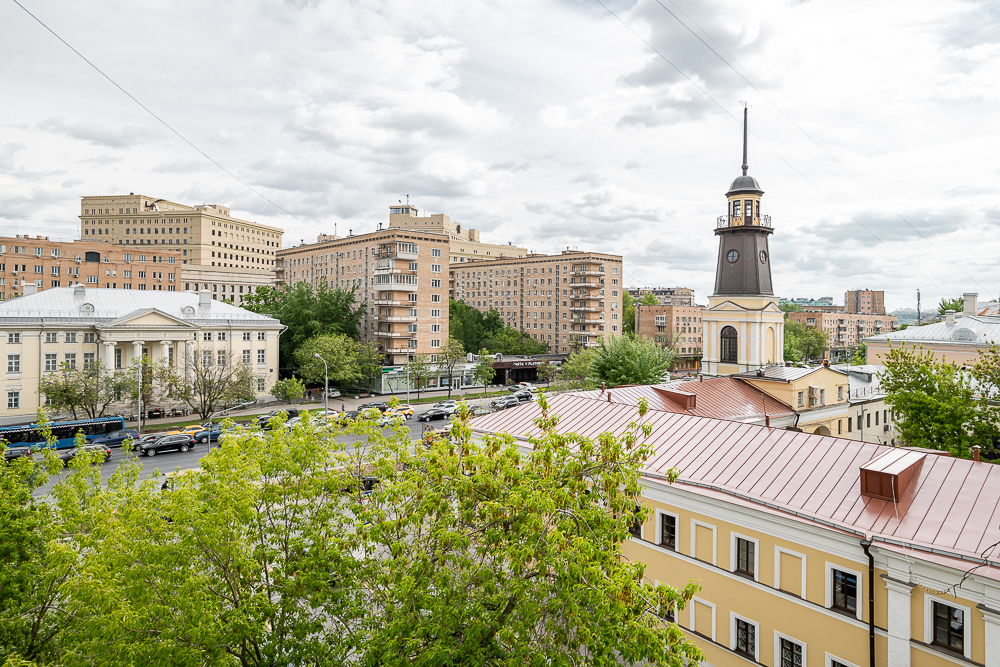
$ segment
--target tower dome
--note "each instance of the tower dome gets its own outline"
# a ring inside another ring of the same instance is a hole
[[[744,174],[736,178],[733,182],[729,190],[726,194],[726,197],[737,194],[754,194],[759,196],[763,194],[758,182],[752,176],[746,175],[747,166],[744,163]]]

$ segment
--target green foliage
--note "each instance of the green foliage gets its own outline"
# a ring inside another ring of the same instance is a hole
[[[808,328],[798,322],[786,322],[784,337],[784,360],[796,362],[821,357],[828,348],[828,338],[826,332],[813,328]]]
[[[461,301],[449,299],[449,335],[462,343],[466,350],[476,350],[482,348],[486,339],[495,336],[505,328],[502,318],[496,309],[490,309],[487,314]]]
[[[279,372],[284,376],[291,375],[295,370],[294,355],[296,350],[308,340],[324,334],[341,334],[357,340],[366,304],[356,303],[354,290],[332,289],[322,283],[315,289],[308,282],[298,282],[293,285],[280,288],[260,287],[255,293],[244,296],[242,307],[257,313],[274,317],[287,327],[282,336],[279,348]]]
[[[622,295],[622,312],[623,326],[622,331],[626,334],[635,333],[635,301],[628,290],[623,290]]]
[[[354,383],[366,375],[365,363],[368,356],[366,346],[343,334],[325,334],[307,340],[295,350],[294,359],[300,373],[305,380],[312,382],[323,382],[325,369],[323,361],[327,363],[329,370],[329,379],[332,384],[346,386]],[[322,359],[315,357],[318,353]]]
[[[411,387],[417,391],[418,401],[422,390],[428,386],[430,379],[436,377],[437,371],[435,366],[430,361],[428,355],[416,355],[408,360],[408,370]]]
[[[906,329],[911,325],[909,324],[906,323],[899,325],[898,331],[902,331]]]
[[[493,360],[488,350],[484,349],[479,351],[477,365],[475,366],[473,378],[476,384],[482,384],[484,388],[484,397],[486,393],[486,386],[491,383],[496,375],[496,372],[493,366]]]
[[[973,446],[978,445],[986,449],[991,447],[990,437],[997,434],[996,416],[978,396],[972,382],[977,371],[966,372],[929,351],[915,350],[904,347],[893,347],[884,358],[885,371],[881,378],[882,387],[886,392],[886,403],[893,409],[896,430],[908,445],[950,451],[953,455],[968,457]],[[978,374],[987,384],[991,368],[997,368],[996,359],[996,352],[986,361]]]
[[[544,343],[531,338],[529,334],[520,331],[512,327],[505,327],[483,342],[483,347],[494,353],[500,353],[506,355],[528,355],[543,354],[548,351],[548,346]]]
[[[952,310],[958,313],[962,313],[964,309],[964,298],[960,297],[952,299],[945,298],[943,297],[939,302],[937,310],[938,314],[943,317],[946,313],[947,310]]]
[[[624,335],[602,339],[590,366],[590,372],[596,381],[603,382],[608,386],[625,385],[644,385],[660,383],[669,373],[674,354],[672,349],[659,346],[650,338],[631,335]]]
[[[448,395],[450,399],[452,393],[454,373],[457,366],[466,356],[466,351],[461,342],[454,338],[449,338],[440,349],[437,355],[438,361],[438,367],[448,378]]]
[[[536,368],[537,380],[539,382],[549,383],[558,376],[559,366],[546,361]]]
[[[559,378],[571,388],[576,389],[592,389],[596,384],[592,375],[591,368],[596,352],[595,348],[585,348],[571,354],[559,367]]]
[[[867,346],[862,342],[857,349],[852,352],[849,362],[854,365],[863,365],[867,363]]]
[[[252,368],[230,354],[220,360],[214,348],[206,358],[203,349],[195,349],[187,359],[184,374],[178,374],[167,366],[159,367],[156,373],[158,385],[164,387],[171,397],[184,401],[204,419],[222,407],[254,401],[256,397],[257,378]]]
[[[99,471],[77,463],[46,504],[17,489],[16,467],[0,466],[0,503],[18,523],[0,542],[25,574],[0,589],[11,603],[0,618],[1,649],[29,660],[117,666],[150,665],[509,665],[690,665],[705,658],[676,625],[662,621],[662,609],[685,608],[699,588],[694,583],[681,590],[647,582],[644,564],[624,558],[620,550],[634,519],[644,520],[639,471],[652,452],[645,440],[652,427],[633,425],[620,437],[607,433],[594,440],[558,432],[543,396],[537,434],[529,437],[530,453],[522,454],[517,441],[507,434],[473,438],[465,408],[451,425],[449,436],[414,449],[406,428],[382,430],[373,419],[314,421],[307,415],[295,428],[276,427],[269,436],[236,429],[202,460],[202,468],[176,473],[161,492],[159,478],[139,479],[140,464],[129,459],[102,488]],[[38,620],[48,644],[32,648],[28,630]],[[358,482],[362,475],[382,480],[368,494]],[[18,576],[12,567],[0,576]]]
[[[293,376],[292,377],[280,380],[275,383],[270,392],[274,397],[280,401],[289,402],[293,400],[301,399],[305,392],[305,385],[303,381]]]
[[[88,418],[95,418],[103,416],[109,405],[128,390],[125,373],[115,373],[108,369],[102,359],[79,366],[62,362],[57,372],[45,374],[39,379],[38,390],[47,400],[48,409],[57,412],[69,411],[75,420],[81,413]]]
[[[785,318],[787,322],[787,313],[792,312],[803,312],[803,306],[790,302],[781,302],[779,305],[780,310],[786,313]]]
[[[638,303],[641,305],[659,305],[659,302],[655,295],[649,292],[640,299]]]

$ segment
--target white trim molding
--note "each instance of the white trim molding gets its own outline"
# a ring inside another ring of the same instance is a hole
[[[776,545],[774,548],[774,578],[773,587],[780,590],[781,579],[780,564],[781,563],[780,554],[784,553],[801,559],[801,582],[800,597],[806,600],[807,566],[807,558],[805,554],[793,551]],[[784,592],[791,593],[789,590]]]
[[[694,632],[707,636],[714,642],[716,641],[716,605],[712,603],[697,597],[693,597],[690,606],[690,624],[689,629]],[[710,608],[712,613],[711,634],[707,635],[696,627],[696,607],[698,603]]]
[[[700,525],[712,531],[712,554],[711,565],[717,565],[717,530],[716,526],[691,518],[690,545],[690,554],[693,559],[701,560],[697,558],[697,536],[696,527]]]
[[[758,539],[739,533],[731,532],[730,545],[730,571],[737,574],[738,553],[737,540],[742,539],[754,543],[753,581],[759,582],[759,565],[760,545]]]
[[[933,612],[933,603],[939,603],[963,611],[963,653],[966,660],[971,660],[971,648],[972,642],[971,635],[972,617],[970,608],[944,598],[925,593],[924,598],[924,642],[933,647],[934,643]]]
[[[855,615],[858,620],[863,620],[863,608],[862,601],[865,599],[864,594],[864,577],[862,573],[835,563],[825,562],[825,601],[824,606],[829,609],[833,609],[834,588],[833,575],[833,571],[836,570],[856,577],[856,598],[855,602],[856,610]]]
[[[838,657],[834,656],[827,652],[825,655],[825,667],[834,667],[834,662],[838,663],[846,667],[860,667],[855,664]]]
[[[782,667],[781,656],[780,640],[785,639],[800,646],[802,654],[802,667],[807,667],[807,646],[805,642],[779,632],[775,629],[774,634],[774,648],[773,659],[774,667]]]
[[[737,619],[744,621],[754,627],[754,653],[753,657],[754,661],[759,663],[760,647],[760,628],[758,623],[738,614],[734,612],[730,612],[730,648],[733,652],[737,652],[737,636],[736,623]]]

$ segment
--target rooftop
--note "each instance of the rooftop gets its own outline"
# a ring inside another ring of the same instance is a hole
[[[956,314],[954,322],[943,321],[923,326],[912,326],[900,331],[875,335],[864,339],[866,341],[911,341],[915,342],[928,341],[947,342],[962,345],[988,345],[1000,340],[1000,316],[968,315]]]
[[[566,394],[549,398],[550,411],[561,417],[556,430],[594,438],[605,432],[623,434],[631,422],[653,426],[648,441],[654,451],[643,472],[650,481],[660,481],[672,467],[682,472],[674,486],[676,490],[779,515],[847,534],[870,537],[877,543],[921,552],[921,556],[965,570],[969,563],[982,563],[981,551],[1000,539],[1000,466],[928,453],[919,471],[902,492],[898,503],[861,493],[861,467],[894,447],[652,409],[642,418],[635,406],[596,401],[583,396]],[[479,433],[506,432],[517,438],[540,433],[533,421],[542,414],[537,403],[528,404],[471,420],[472,428]],[[990,554],[991,566],[978,570],[978,574],[1000,580],[1000,559]]]
[[[792,382],[827,368],[821,365],[806,367],[774,365],[754,371],[750,371],[738,374],[732,377],[743,378],[757,381],[766,380],[781,382]]]

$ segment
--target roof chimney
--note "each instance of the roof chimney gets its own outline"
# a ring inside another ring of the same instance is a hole
[[[212,301],[211,297],[211,293],[207,290],[203,290],[199,292],[199,306],[210,306]]]
[[[37,293],[38,289],[37,285],[33,283],[28,283],[23,285],[23,289],[22,290],[23,296],[33,295],[33,294]]]
[[[84,296],[86,292],[86,287],[82,284],[76,284],[73,291],[74,296]]]
[[[966,316],[976,315],[978,310],[977,305],[977,301],[978,293],[963,293],[964,304],[963,309],[963,315]]]
[[[898,502],[910,483],[919,475],[926,457],[924,453],[896,448],[888,450],[860,467],[861,494],[894,502]]]
[[[956,320],[955,315],[955,310],[945,310],[945,320],[947,324],[954,324]]]

